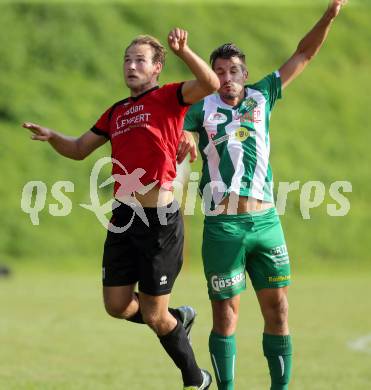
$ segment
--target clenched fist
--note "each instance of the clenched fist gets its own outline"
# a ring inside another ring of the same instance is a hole
[[[336,18],[339,13],[341,8],[346,4],[348,0],[332,0],[329,6],[328,11],[331,18]]]
[[[168,36],[168,43],[171,50],[177,55],[182,53],[188,47],[187,43],[188,33],[187,31],[179,28],[173,28],[175,29],[171,30]]]

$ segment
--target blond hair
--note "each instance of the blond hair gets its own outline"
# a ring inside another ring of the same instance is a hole
[[[125,50],[125,53],[131,46],[136,45],[141,45],[146,44],[150,46],[153,50],[154,53],[152,58],[152,62],[155,63],[160,62],[163,66],[165,63],[166,50],[164,47],[157,39],[149,35],[140,35],[133,39],[133,40]]]

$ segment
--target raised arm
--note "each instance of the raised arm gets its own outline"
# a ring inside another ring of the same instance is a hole
[[[312,59],[319,51],[327,36],[331,27],[332,23],[339,13],[342,6],[346,4],[348,0],[331,0],[329,7],[321,18],[308,34],[301,40],[295,52],[292,56],[279,70],[282,82],[282,88],[284,88],[301,73]]]
[[[60,155],[76,160],[82,160],[99,147],[104,144],[107,140],[105,137],[95,134],[90,130],[78,137],[72,137],[64,135],[53,130],[33,123],[25,122],[22,127],[30,130],[33,134],[31,139],[41,141],[47,141]]]
[[[184,61],[196,78],[196,80],[187,81],[183,84],[182,91],[183,98],[185,103],[192,104],[200,100],[206,96],[218,90],[220,86],[219,80],[216,75],[204,60],[203,60],[189,48],[187,43],[188,35],[187,31],[175,27],[169,34],[168,39],[169,46],[174,53]]]

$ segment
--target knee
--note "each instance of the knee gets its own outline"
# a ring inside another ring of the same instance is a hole
[[[289,306],[286,297],[281,297],[270,302],[265,311],[265,316],[264,316],[269,323],[276,326],[282,326],[287,323]]]
[[[237,326],[238,318],[238,312],[236,308],[231,304],[227,304],[214,310],[213,317],[213,330],[217,333],[223,336],[229,336],[234,334]]]
[[[128,309],[128,305],[124,303],[119,303],[105,302],[104,304],[107,314],[111,316],[112,317],[120,319],[128,319],[132,314]]]
[[[145,312],[141,315],[143,316],[143,320],[147,325],[153,329],[154,328],[159,324],[160,320],[160,316],[155,312],[151,312],[147,313]]]
[[[157,333],[160,332],[163,326],[166,325],[166,318],[163,318],[160,313],[154,312],[151,312],[147,313],[142,313],[143,321],[153,330]]]

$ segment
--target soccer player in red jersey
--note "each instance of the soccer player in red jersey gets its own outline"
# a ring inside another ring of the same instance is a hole
[[[186,30],[175,28],[168,34],[168,43],[172,51],[183,60],[196,78],[182,83],[169,84],[159,87],[158,79],[164,65],[165,49],[157,39],[147,35],[136,37],[125,50],[123,70],[126,84],[130,90],[130,97],[114,104],[105,112],[91,129],[79,137],[70,137],[36,124],[26,122],[22,125],[33,132],[32,139],[47,142],[60,154],[71,159],[82,160],[109,140],[112,147],[113,176],[116,180],[114,189],[115,197],[122,201],[113,211],[111,225],[130,226],[127,230],[116,233],[109,229],[104,247],[103,264],[103,294],[106,311],[113,317],[139,323],[146,323],[158,336],[162,345],[181,372],[185,389],[208,389],[211,382],[211,375],[198,367],[188,337],[196,312],[188,306],[172,309],[168,307],[171,290],[182,265],[183,237],[183,226],[181,214],[175,204],[171,183],[176,177],[176,160],[183,160],[188,149],[183,139],[183,120],[189,106],[219,89],[219,80],[209,66],[188,47]],[[143,213],[134,214],[131,202],[134,198]],[[139,293],[134,292],[137,284]]]

